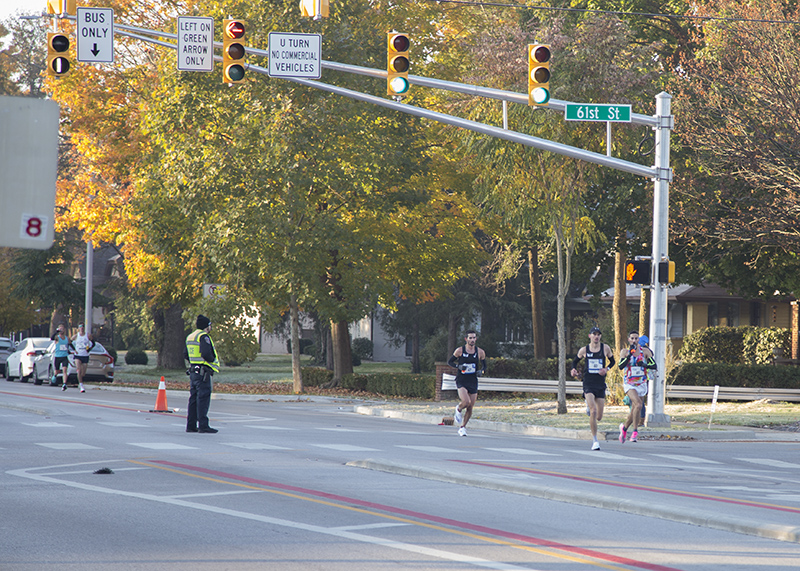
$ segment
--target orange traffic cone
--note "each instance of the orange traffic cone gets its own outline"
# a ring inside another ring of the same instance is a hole
[[[156,402],[154,410],[150,410],[150,412],[162,412],[170,413],[174,412],[167,407],[167,401],[165,381],[162,375],[159,385]]]

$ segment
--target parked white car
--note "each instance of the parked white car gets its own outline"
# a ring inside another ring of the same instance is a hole
[[[22,340],[18,343],[15,351],[7,358],[5,374],[6,380],[11,381],[16,378],[23,382],[27,382],[33,373],[34,367],[34,359],[38,356],[44,354],[51,341],[48,337],[30,337]]]
[[[115,363],[114,359],[101,343],[96,343],[90,352],[89,361],[84,379],[91,381],[98,381],[113,382]],[[40,385],[45,379],[51,384],[62,384],[62,374],[60,370],[56,371],[55,366],[55,342],[51,342],[43,353],[37,356],[34,361],[34,370],[33,374],[34,384]],[[68,384],[77,383],[77,371],[75,363],[74,353],[70,353],[68,357]],[[56,376],[56,382],[52,383],[54,373]]]

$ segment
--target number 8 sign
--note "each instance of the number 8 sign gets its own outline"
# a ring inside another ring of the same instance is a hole
[[[48,234],[49,218],[44,216],[28,214],[23,213],[21,219],[20,234],[20,238],[24,239],[45,240]]]

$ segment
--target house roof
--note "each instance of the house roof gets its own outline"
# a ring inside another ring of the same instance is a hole
[[[669,287],[668,292],[668,300],[680,302],[727,301],[748,301],[749,299],[729,292],[717,284],[709,283],[705,283],[699,286],[695,286],[686,284],[674,284]],[[635,302],[639,300],[641,295],[642,287],[635,284],[626,284],[626,299],[630,302]],[[612,287],[605,290],[601,293],[601,301],[609,301],[613,300],[615,293],[615,288]],[[790,297],[786,299],[794,299]]]

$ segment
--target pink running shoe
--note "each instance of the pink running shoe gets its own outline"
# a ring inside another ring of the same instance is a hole
[[[630,441],[633,442],[638,442],[638,431],[633,431],[631,435]]]

